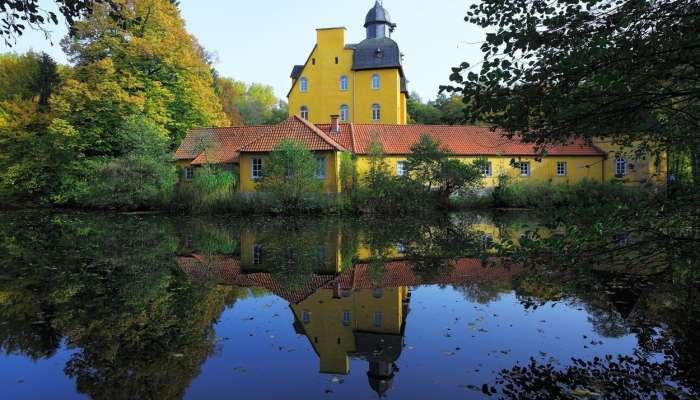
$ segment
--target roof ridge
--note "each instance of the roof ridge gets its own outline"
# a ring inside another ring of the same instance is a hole
[[[337,150],[344,151],[348,151],[345,148],[332,138],[313,124],[300,117],[296,115],[292,117],[301,122],[329,144],[336,148]]]

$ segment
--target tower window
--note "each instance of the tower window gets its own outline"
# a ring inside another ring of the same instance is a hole
[[[300,117],[306,120],[310,119],[309,118],[309,110],[307,106],[302,106],[300,110]]]
[[[335,64],[339,64],[339,58],[337,57],[335,57]]]
[[[304,77],[300,79],[300,91],[304,93],[308,91],[308,79]]]
[[[341,76],[340,81],[340,90],[342,91],[346,91],[348,90],[349,82],[348,77],[346,76]]]
[[[314,58],[312,58],[312,65],[316,65],[316,59]]]
[[[346,122],[349,120],[349,107],[346,105],[341,105],[340,110],[340,117],[341,121]]]
[[[379,122],[381,119],[381,107],[379,104],[376,104],[372,105],[372,120],[375,122]]]
[[[372,76],[372,89],[375,90],[379,90],[381,82],[380,77],[378,74],[376,74]]]

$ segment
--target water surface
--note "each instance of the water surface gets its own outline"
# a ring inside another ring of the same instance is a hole
[[[493,262],[492,244],[522,238],[534,230],[547,235],[548,229],[532,214],[467,214],[433,218],[354,220],[215,219],[211,220],[115,215],[13,213],[1,214],[0,247],[5,260],[0,270],[0,382],[6,399],[83,398],[110,399],[328,398],[332,399],[411,398],[465,399],[508,396],[509,383],[521,395],[537,398],[539,388],[529,384],[536,381],[544,385],[558,371],[574,382],[581,375],[577,362],[594,362],[582,368],[590,372],[601,366],[594,361],[628,356],[638,368],[662,371],[658,390],[693,390],[698,384],[698,286],[696,278],[678,275],[678,270],[649,272],[596,269],[580,273],[536,273],[518,265]],[[607,388],[588,386],[579,392],[593,398]],[[634,372],[623,386],[638,384]]]

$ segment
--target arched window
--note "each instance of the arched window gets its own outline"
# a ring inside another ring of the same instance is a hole
[[[349,120],[349,107],[346,105],[341,105],[340,110],[340,117],[341,121],[346,122]]]
[[[309,118],[309,110],[307,106],[302,106],[300,110],[300,117],[306,120],[310,119]]]
[[[340,81],[340,90],[343,91],[347,91],[348,89],[348,77],[346,76],[341,76]]]
[[[617,155],[615,159],[615,170],[616,176],[621,177],[627,175],[628,170],[627,167],[627,162],[626,158],[620,155]]]
[[[308,79],[304,77],[300,79],[300,91],[305,93],[306,92],[308,91]]]
[[[379,122],[381,119],[381,108],[379,104],[376,104],[372,105],[372,120],[375,122]]]
[[[376,74],[372,76],[372,89],[375,90],[379,90],[380,88],[380,76],[377,74]]]

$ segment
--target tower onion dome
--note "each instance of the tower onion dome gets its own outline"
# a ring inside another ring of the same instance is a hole
[[[367,29],[367,39],[376,38],[380,38],[387,37],[387,27],[389,30],[389,35],[396,28],[396,24],[392,23],[388,12],[379,1],[376,1],[375,5],[367,14],[364,27]]]

